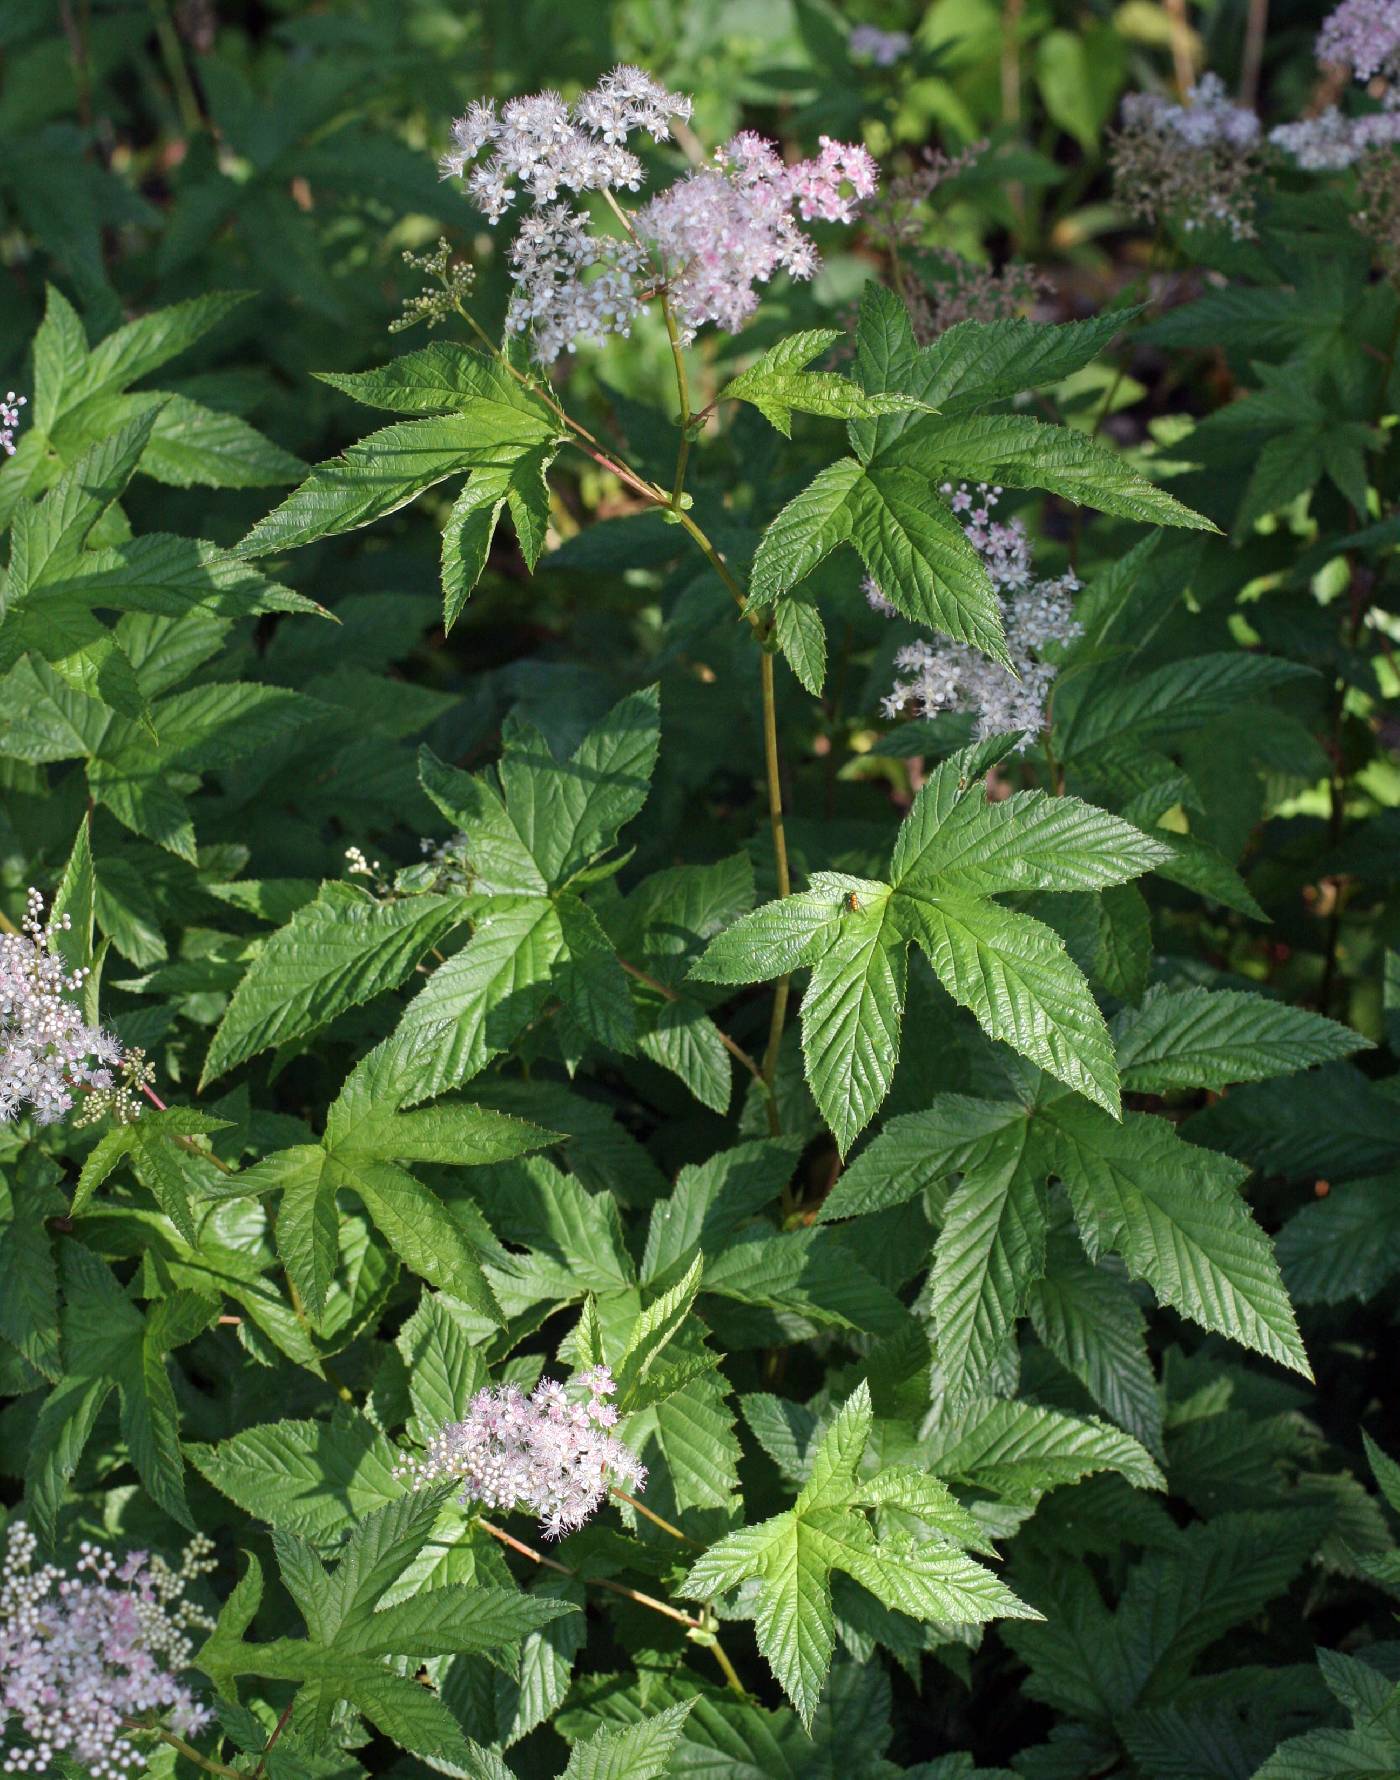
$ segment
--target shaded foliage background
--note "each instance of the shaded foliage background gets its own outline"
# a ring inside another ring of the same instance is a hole
[[[751,1213],[778,1196],[830,1245],[792,1293],[714,1289],[703,1309],[731,1394],[697,1398],[705,1460],[656,1462],[657,1505],[703,1542],[786,1508],[836,1407],[869,1376],[889,1461],[939,1468],[985,1509],[1010,1585],[1047,1616],[964,1642],[837,1591],[841,1651],[809,1741],[737,1622],[732,1639],[761,1706],[734,1708],[709,1681],[666,1773],[1140,1775],[1153,1780],[1396,1772],[1396,1481],[1378,1498],[1361,1433],[1400,1453],[1394,1358],[1400,1251],[1400,972],[1393,882],[1400,873],[1393,430],[1400,303],[1345,211],[1355,194],[1280,173],[1254,244],[1144,231],[1113,204],[1104,143],[1121,95],[1186,63],[1249,79],[1247,8],[1045,3],[832,6],[807,0],[232,5],[8,0],[0,25],[0,342],[46,444],[0,470],[0,524],[118,428],[154,426],[120,506],[130,530],[235,545],[289,485],[366,430],[363,409],[314,373],[360,371],[389,357],[386,329],[419,282],[401,257],[445,236],[478,264],[477,312],[498,324],[507,294],[500,247],[434,159],[467,99],[585,83],[622,58],[695,95],[698,140],[748,125],[806,147],[822,132],[865,140],[893,173],[931,146],[991,145],[940,192],[926,241],[997,269],[1021,260],[1044,280],[1035,316],[1059,322],[1146,300],[1134,332],[1040,399],[1048,414],[1108,436],[1221,528],[1207,540],[1026,499],[1041,574],[1078,568],[1091,632],[1057,696],[1053,752],[1013,761],[1000,780],[1069,789],[1200,844],[1175,880],[1022,905],[1056,927],[1126,1031],[1146,989],[1258,992],[1339,1021],[1375,1048],[1279,1052],[1283,1067],[1204,1065],[1124,1072],[1125,1105],[1250,1168],[1248,1202],[1276,1245],[1316,1377],[1311,1383],[1200,1329],[1082,1258],[1059,1208],[1047,1238],[1065,1270],[1112,1282],[1103,1317],[1130,1354],[1115,1373],[1048,1287],[1031,1296],[1004,1398],[1036,1412],[1102,1416],[1141,1445],[1039,1471],[922,1425],[930,1399],[923,1275],[942,1205],[932,1176],[861,1220],[815,1224],[840,1160],[804,1086],[794,1025],[779,1076],[787,1149],[761,1159]],[[396,981],[212,1070],[209,1043],[257,952],[361,846],[392,874],[446,826],[420,779],[419,749],[474,772],[497,758],[511,711],[565,755],[637,687],[661,685],[660,759],[621,874],[595,898],[612,944],[670,986],[717,927],[773,895],[752,652],[701,561],[588,464],[555,483],[548,550],[533,577],[504,528],[459,622],[442,627],[438,490],[379,525],[256,565],[336,623],[259,584],[178,635],[147,614],[120,620],[140,684],[122,730],[61,745],[25,734],[14,678],[0,720],[0,885],[12,916],[28,883],[58,884],[89,815],[104,1015],[155,1059],[168,1097],[226,1122],[209,1139],[226,1168],[307,1142],[352,1067],[397,1021]],[[167,1198],[129,1157],[79,1214],[70,1197],[94,1134],[0,1135],[3,1490],[15,1502],[58,1364],[121,1368],[74,1319],[87,1292],[210,1308],[203,1322],[161,1312],[184,1448],[136,1482],[116,1384],[53,1525],[169,1548],[184,1514],[218,1538],[225,1597],[250,1547],[274,1570],[266,1521],[329,1549],[384,1499],[387,1431],[450,1409],[487,1355],[526,1376],[571,1335],[586,1290],[621,1330],[635,1312],[653,1210],[680,1172],[766,1134],[761,1099],[742,1078],[595,1052],[577,1078],[549,1018],[512,1033],[471,1097],[574,1140],[532,1162],[423,1163],[513,1320],[498,1338],[428,1288],[455,1284],[431,1238],[415,1263],[350,1214],[314,1332],[286,1306],[260,1201],[215,1199],[218,1172],[184,1152]],[[790,840],[797,868],[877,876],[914,791],[967,726],[882,722],[899,627],[869,611],[849,551],[818,571],[829,659],[821,698],[779,682]],[[626,1605],[530,1632],[521,1681],[467,1654],[443,1688],[461,1725],[524,1776],[559,1772],[569,1742],[695,1691],[697,1655]],[[737,559],[820,461],[822,421],[800,421],[793,451],[748,407],[696,450],[696,507]],[[936,1096],[1035,1093],[915,964],[899,1068],[864,1170]],[[664,480],[675,450],[666,335],[648,324],[628,352],[580,353],[569,400]],[[801,327],[850,327],[862,284],[891,267],[871,238],[832,235],[816,282],[774,292],[742,345],[711,336],[695,352],[703,401],[754,351]],[[1294,117],[1316,91],[1316,6],[1273,5],[1257,91],[1266,118]],[[134,317],[224,291],[246,293],[126,379],[94,373],[86,351]],[[335,1758],[296,1739],[284,1740],[285,1773],[421,1772],[380,1734]],[[641,1525],[637,1551],[584,1541],[569,1562],[640,1581],[677,1576],[665,1539]],[[913,33],[912,51],[888,70],[851,64],[845,33],[857,20]],[[232,1746],[258,1750],[290,1685],[276,1676],[223,1724]],[[704,994],[740,1046],[762,1052],[767,991]],[[510,1582],[498,1550],[464,1538],[452,1579]],[[682,868],[697,868],[681,945],[655,938]],[[233,1436],[290,1417],[299,1452],[229,1450]],[[1222,655],[1281,669],[1212,690],[1199,662]],[[1374,1749],[1315,1746],[1261,1769],[1278,1743],[1302,1735],[1373,1737]],[[443,1399],[412,1394],[429,1343],[451,1377]],[[259,1630],[283,1634],[296,1615],[270,1583]],[[151,753],[138,717],[160,716],[165,753]],[[72,1284],[94,1255],[116,1274]],[[124,547],[110,514],[91,543]],[[171,1208],[199,1205],[198,1242]]]

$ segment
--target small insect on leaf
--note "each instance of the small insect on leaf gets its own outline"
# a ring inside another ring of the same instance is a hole
[[[854,891],[848,891],[845,896],[844,901],[844,905],[847,910],[851,912],[859,912],[862,906],[858,897]]]

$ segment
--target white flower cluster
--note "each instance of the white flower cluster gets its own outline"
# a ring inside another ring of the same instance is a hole
[[[633,131],[644,130],[657,142],[669,138],[671,117],[689,118],[691,99],[670,92],[639,68],[620,65],[570,107],[553,91],[509,100],[498,117],[493,101],[475,101],[453,127],[454,146],[442,159],[443,176],[465,177],[469,193],[492,222],[498,221],[523,187],[537,205],[554,201],[562,188],[576,193],[606,189],[638,190],[643,178],[640,160],[622,145]],[[466,172],[488,144],[492,151],[488,159]]]
[[[1333,104],[1315,116],[1273,129],[1269,141],[1291,155],[1301,169],[1312,171],[1335,171],[1350,167],[1371,151],[1400,144],[1400,0],[1344,0],[1324,22],[1316,44],[1319,61],[1350,67],[1355,80],[1364,85],[1381,76],[1389,83],[1380,111],[1350,117]]]
[[[874,193],[877,169],[865,149],[822,138],[820,155],[787,168],[770,144],[746,131],[716,152],[714,165],[680,180],[623,223],[625,235],[601,234],[561,193],[638,191],[643,179],[641,163],[624,143],[636,129],[664,141],[673,118],[690,116],[690,99],[668,91],[637,67],[618,67],[570,107],[552,91],[509,101],[498,114],[492,102],[476,102],[454,126],[454,147],[442,163],[444,175],[464,176],[472,198],[494,223],[524,191],[532,202],[509,252],[515,287],[505,317],[508,331],[532,333],[534,357],[548,364],[583,340],[627,335],[645,303],[665,290],[687,341],[707,320],[735,330],[758,304],[755,288],[782,269],[799,278],[811,277],[818,263],[814,248],[794,219],[850,222],[857,202]]]
[[[1309,171],[1334,171],[1347,168],[1373,149],[1394,145],[1400,141],[1400,110],[1389,109],[1356,117],[1345,116],[1336,106],[1330,106],[1318,115],[1275,128],[1270,133],[1270,142],[1290,154],[1300,168]]]
[[[28,1105],[39,1125],[57,1122],[72,1108],[74,1089],[82,1087],[109,1096],[119,1091],[111,1069],[123,1062],[123,1049],[118,1039],[86,1023],[74,999],[81,991],[87,972],[69,971],[55,948],[55,934],[68,929],[70,919],[45,923],[42,894],[31,887],[21,933],[0,935],[0,1122],[12,1120]]]
[[[10,389],[0,403],[0,452],[9,457],[15,455],[14,431],[21,421],[20,409],[27,404],[27,398]]]
[[[54,1565],[33,1566],[38,1544],[24,1520],[12,1520],[0,1573],[0,1712],[17,1715],[26,1743],[6,1746],[0,1768],[5,1773],[44,1773],[61,1757],[100,1780],[121,1780],[146,1760],[124,1735],[137,1720],[154,1715],[181,1736],[201,1730],[214,1716],[177,1677],[193,1658],[190,1630],[213,1628],[214,1621],[182,1596],[189,1581],[213,1569],[212,1542],[200,1534],[187,1546],[178,1572],[158,1557],[135,1551],[119,1564],[110,1552],[84,1541],[73,1575]]]
[[[900,30],[888,31],[869,24],[858,24],[850,30],[848,41],[849,53],[854,60],[868,62],[878,67],[890,67],[907,55],[911,46],[911,39],[908,33]]]
[[[1355,80],[1365,85],[1379,74],[1392,81],[1400,77],[1400,0],[1343,0],[1322,24],[1316,44],[1316,54],[1319,61],[1351,68]]]
[[[1019,519],[1005,525],[990,518],[1002,490],[981,483],[975,490],[945,483],[943,490],[955,512],[966,516],[963,531],[981,557],[996,591],[1015,674],[961,642],[919,640],[898,650],[894,663],[902,675],[881,705],[886,718],[960,711],[975,715],[977,737],[1020,731],[1022,751],[1044,727],[1046,700],[1057,669],[1040,654],[1049,645],[1067,642],[1082,634],[1082,626],[1073,618],[1072,597],[1080,585],[1072,573],[1053,580],[1033,581],[1029,540]],[[891,616],[896,610],[873,581],[867,580],[864,587],[871,606]]]
[[[1158,94],[1130,93],[1123,100],[1123,116],[1126,123],[1143,125],[1159,133],[1173,135],[1192,148],[1208,147],[1222,144],[1234,148],[1245,148],[1258,140],[1260,125],[1254,111],[1231,102],[1220,76],[1207,72],[1187,94],[1185,103],[1176,103]]]
[[[610,1401],[616,1387],[608,1368],[599,1366],[582,1372],[577,1381],[588,1393],[586,1401],[572,1401],[560,1383],[544,1378],[528,1398],[514,1385],[483,1389],[473,1397],[463,1420],[443,1426],[420,1460],[405,1460],[397,1470],[417,1487],[445,1478],[461,1480],[464,1500],[502,1511],[520,1507],[538,1514],[546,1537],[558,1537],[582,1525],[600,1505],[614,1480],[640,1490],[645,1486],[646,1470],[631,1450],[609,1432],[619,1417]]]

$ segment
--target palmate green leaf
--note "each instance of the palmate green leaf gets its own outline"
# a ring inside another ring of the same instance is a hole
[[[810,1727],[836,1645],[830,1590],[833,1570],[849,1574],[887,1605],[913,1617],[953,1624],[972,1624],[1031,1612],[996,1577],[960,1552],[944,1543],[918,1544],[902,1533],[878,1537],[861,1509],[868,1493],[879,1486],[879,1476],[862,1484],[856,1476],[871,1431],[872,1415],[868,1387],[862,1383],[837,1413],[813,1459],[811,1471],[791,1510],[723,1537],[692,1566],[683,1588],[688,1597],[707,1601],[755,1578],[754,1625],[759,1648],[806,1726]]]
[[[289,1043],[324,1025],[342,1011],[400,983],[422,955],[464,918],[468,907],[461,896],[434,895],[383,903],[347,883],[327,882],[316,899],[266,942],[240,983],[211,1042],[201,1081],[214,1080],[271,1045]]]
[[[1366,1301],[1376,1296],[1400,1271],[1400,1174],[1350,1180],[1325,1198],[1306,1204],[1281,1228],[1276,1243],[1277,1258],[1291,1298],[1299,1302],[1333,1304],[1352,1298]]]
[[[414,1099],[425,1099],[466,1082],[509,1046],[541,1010],[549,993],[551,973],[566,951],[557,911],[548,898],[500,898],[481,916],[469,944],[438,967],[407,1008],[394,1034],[399,1043],[417,1050],[421,1063]]]
[[[355,1412],[341,1411],[330,1421],[288,1420],[245,1428],[217,1445],[187,1444],[187,1455],[206,1480],[244,1511],[271,1526],[295,1532],[331,1548],[340,1536],[372,1511],[403,1497],[406,1487],[393,1473],[399,1454],[388,1438]]]
[[[643,1282],[654,1287],[672,1286],[688,1271],[700,1251],[721,1254],[734,1233],[764,1208],[775,1205],[796,1164],[799,1143],[790,1139],[745,1143],[717,1154],[704,1164],[682,1167],[671,1195],[652,1207],[641,1271]]]
[[[615,844],[620,829],[638,814],[646,801],[660,742],[659,685],[654,685],[621,699],[587,735],[566,761],[556,758],[540,730],[513,719],[505,729],[499,775],[511,820],[551,888],[564,885],[592,860]]]
[[[776,516],[764,534],[754,559],[749,593],[752,609],[765,611],[802,580],[838,545],[851,544],[885,595],[906,616],[974,646],[997,661],[1009,664],[998,607],[986,570],[951,511],[921,472],[902,465],[879,463],[868,468],[851,459],[843,459],[824,470]]]
[[[1145,1319],[1126,1282],[1103,1261],[1093,1266],[1072,1234],[1061,1229],[1050,1234],[1045,1272],[1030,1288],[1028,1307],[1038,1339],[1083,1385],[1109,1419],[1139,1440],[1155,1457],[1161,1458],[1163,1408],[1147,1349]]]
[[[886,1210],[942,1186],[954,1175],[963,1173],[1003,1143],[1009,1123],[1024,1119],[1024,1109],[1017,1104],[941,1094],[928,1110],[891,1119],[844,1171],[822,1203],[818,1220],[827,1222]],[[938,1192],[939,1211],[946,1202],[946,1192]]]
[[[971,1397],[985,1394],[989,1375],[1028,1302],[1030,1290],[1045,1271],[1047,1216],[1038,1134],[1029,1120],[1015,1119],[985,1145],[976,1158],[968,1157],[964,1176],[946,1201],[928,1285],[928,1298],[937,1335],[937,1357],[949,1406],[955,1408]]]
[[[1080,504],[1130,520],[1210,531],[1219,529],[1131,467],[1110,448],[1073,429],[1051,426],[1022,415],[952,416],[937,415],[916,420],[872,461],[872,472],[920,475],[931,484],[953,479],[1011,487],[1045,489]]]
[[[857,335],[857,376],[868,393],[897,391],[915,397],[942,414],[952,416],[1058,382],[1089,363],[1136,314],[1134,310],[1119,310],[1081,322],[1047,326],[1015,318],[988,323],[967,320],[948,329],[926,348],[917,345],[907,309],[899,297],[872,279],[863,286]],[[897,438],[919,416],[917,410],[851,428],[852,442],[864,462]]]
[[[1311,1378],[1311,1373],[1270,1241],[1253,1219],[1238,1190],[1249,1169],[1229,1158],[1182,1142],[1167,1121],[1133,1113],[1117,1125],[1088,1108],[1063,1099],[1047,1110],[1056,1149],[1056,1163],[1091,1255],[1106,1247],[1121,1253],[1134,1277],[1146,1278],[1162,1302],[1172,1305],[1208,1329],[1223,1333]]]
[[[1371,1046],[1366,1038],[1318,1014],[1261,996],[1238,991],[1193,989],[1151,994],[1139,1008],[1125,1010],[1113,1023],[1123,1087],[1153,1094],[1181,1088],[1221,1089],[1232,1083],[1265,1079],[1339,1059]]]
[[[787,336],[765,351],[751,366],[720,389],[718,400],[749,400],[784,437],[790,437],[792,410],[823,417],[847,420],[871,419],[883,414],[922,410],[928,405],[915,397],[896,391],[870,393],[837,372],[813,372],[804,368],[841,337],[838,329],[814,329]]]
[[[465,415],[399,423],[385,428],[348,448],[342,456],[317,465],[303,485],[261,521],[235,549],[237,556],[254,557],[287,550],[370,524],[394,512],[437,483],[472,470],[503,466],[521,445],[541,442],[539,435],[529,431],[524,438],[500,438]]]
[[[52,1545],[65,1490],[96,1424],[98,1413],[112,1391],[120,1393],[120,1425],[130,1461],[155,1504],[186,1528],[194,1529],[186,1499],[176,1399],[165,1367],[168,1352],[193,1340],[217,1315],[217,1298],[180,1290],[154,1304],[144,1317],[119,1286],[109,1269],[83,1245],[71,1240],[62,1248],[61,1265],[65,1301],[62,1316],[64,1374],[41,1406],[26,1462],[26,1494],[31,1512],[46,1540]]]
[[[812,964],[811,980],[801,1002],[803,1051],[808,1081],[843,1155],[887,1094],[898,1055],[906,986],[907,943],[894,921],[889,892],[882,887],[857,911],[847,911],[838,937]]]
[[[454,504],[442,536],[442,575],[445,629],[450,631],[484,570],[501,512],[508,507],[527,567],[533,570],[543,549],[549,521],[549,495],[546,477],[558,449],[556,440],[520,449],[507,463],[474,469]]]
[[[990,1037],[1002,1040],[1117,1117],[1119,1110],[1118,1078],[1107,1028],[1087,985],[1058,936],[1044,924],[995,904],[953,896],[932,896],[902,886],[899,902],[901,917],[952,998],[970,1010]]]
[[[1057,934],[1041,922],[985,899],[989,892],[1010,889],[1072,890],[1121,884],[1164,856],[1156,840],[1106,812],[1032,792],[1020,806],[1025,830],[986,798],[981,778],[1011,747],[1012,737],[996,737],[949,757],[930,775],[895,838],[888,884],[831,873],[813,873],[810,889],[755,910],[714,939],[690,971],[693,978],[728,983],[759,981],[809,965],[813,974],[800,1009],[807,1080],[843,1155],[880,1106],[898,1061],[907,946],[917,942],[948,993],[971,1010],[989,1036],[1006,1041],[1044,1070],[1118,1114],[1118,1080],[1109,1033],[1087,983]]]
[[[1102,1470],[1116,1471],[1137,1488],[1164,1489],[1162,1472],[1145,1448],[1129,1435],[1093,1418],[1082,1418],[1024,1401],[996,1400],[971,1405],[955,1416],[942,1418],[921,1443],[921,1458],[942,1477],[998,1493],[1010,1500],[1033,1504],[1047,1491],[1075,1483]]]
[[[640,1034],[637,1042],[639,1050],[653,1062],[675,1074],[701,1104],[720,1114],[727,1112],[732,1095],[733,1073],[731,1062],[717,1028],[697,1002],[685,997],[660,1003],[651,1026]]]
[[[1313,670],[1304,665],[1265,655],[1236,652],[1201,656],[1164,665],[1125,683],[1120,669],[1094,678],[1068,700],[1063,712],[1057,700],[1055,743],[1066,760],[1111,743],[1156,741],[1189,733],[1210,719],[1278,687],[1308,676]]]
[[[417,1754],[462,1764],[468,1752],[460,1727],[436,1694],[382,1665],[385,1658],[409,1659],[411,1671],[426,1657],[484,1651],[510,1664],[512,1647],[562,1614],[575,1611],[571,1604],[502,1588],[450,1584],[385,1605],[381,1601],[428,1539],[450,1485],[401,1496],[374,1510],[357,1523],[329,1574],[309,1544],[294,1532],[280,1528],[273,1537],[284,1582],[306,1621],[306,1640],[280,1638],[268,1643],[222,1640],[217,1654],[219,1672],[298,1682],[295,1706],[300,1735],[322,1749],[331,1747],[334,1705],[346,1701],[382,1732]]]
[[[682,1701],[651,1717],[616,1731],[605,1726],[586,1741],[573,1746],[563,1780],[657,1780],[666,1773],[694,1702]]]
[[[896,1297],[870,1273],[832,1231],[811,1229],[764,1235],[757,1227],[734,1238],[708,1264],[703,1289],[744,1303],[803,1316],[815,1324],[889,1335],[904,1325],[907,1314]]]
[[[214,1162],[203,1161],[182,1141],[227,1128],[228,1122],[190,1107],[175,1106],[164,1109],[146,1109],[138,1120],[116,1125],[104,1133],[84,1163],[74,1193],[69,1215],[80,1216],[98,1188],[123,1160],[191,1245],[196,1239],[190,1198],[212,1189],[218,1177]]]
[[[50,1384],[59,1381],[61,1370],[58,1276],[47,1219],[64,1214],[65,1202],[56,1184],[60,1172],[52,1162],[31,1152],[20,1165],[0,1171],[0,1335]]]
[[[209,408],[185,395],[173,394],[163,400],[140,466],[145,474],[174,487],[253,488],[291,483],[307,468],[299,458],[277,446],[236,414]]]
[[[409,1424],[409,1435],[424,1446],[444,1424],[462,1418],[473,1395],[487,1382],[484,1354],[472,1341],[473,1316],[461,1317],[458,1301],[445,1294],[423,1290],[416,1310],[401,1327],[394,1342],[406,1366],[414,1415]]]

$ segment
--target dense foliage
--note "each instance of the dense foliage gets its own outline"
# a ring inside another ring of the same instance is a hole
[[[0,1748],[7,1773],[706,1779],[1380,1780],[1400,1774],[1400,1422],[1393,1376],[1400,1289],[1400,727],[1400,475],[1388,453],[1400,406],[1400,5],[1021,1],[617,0],[614,5],[9,0],[0,17],[0,530]]]

